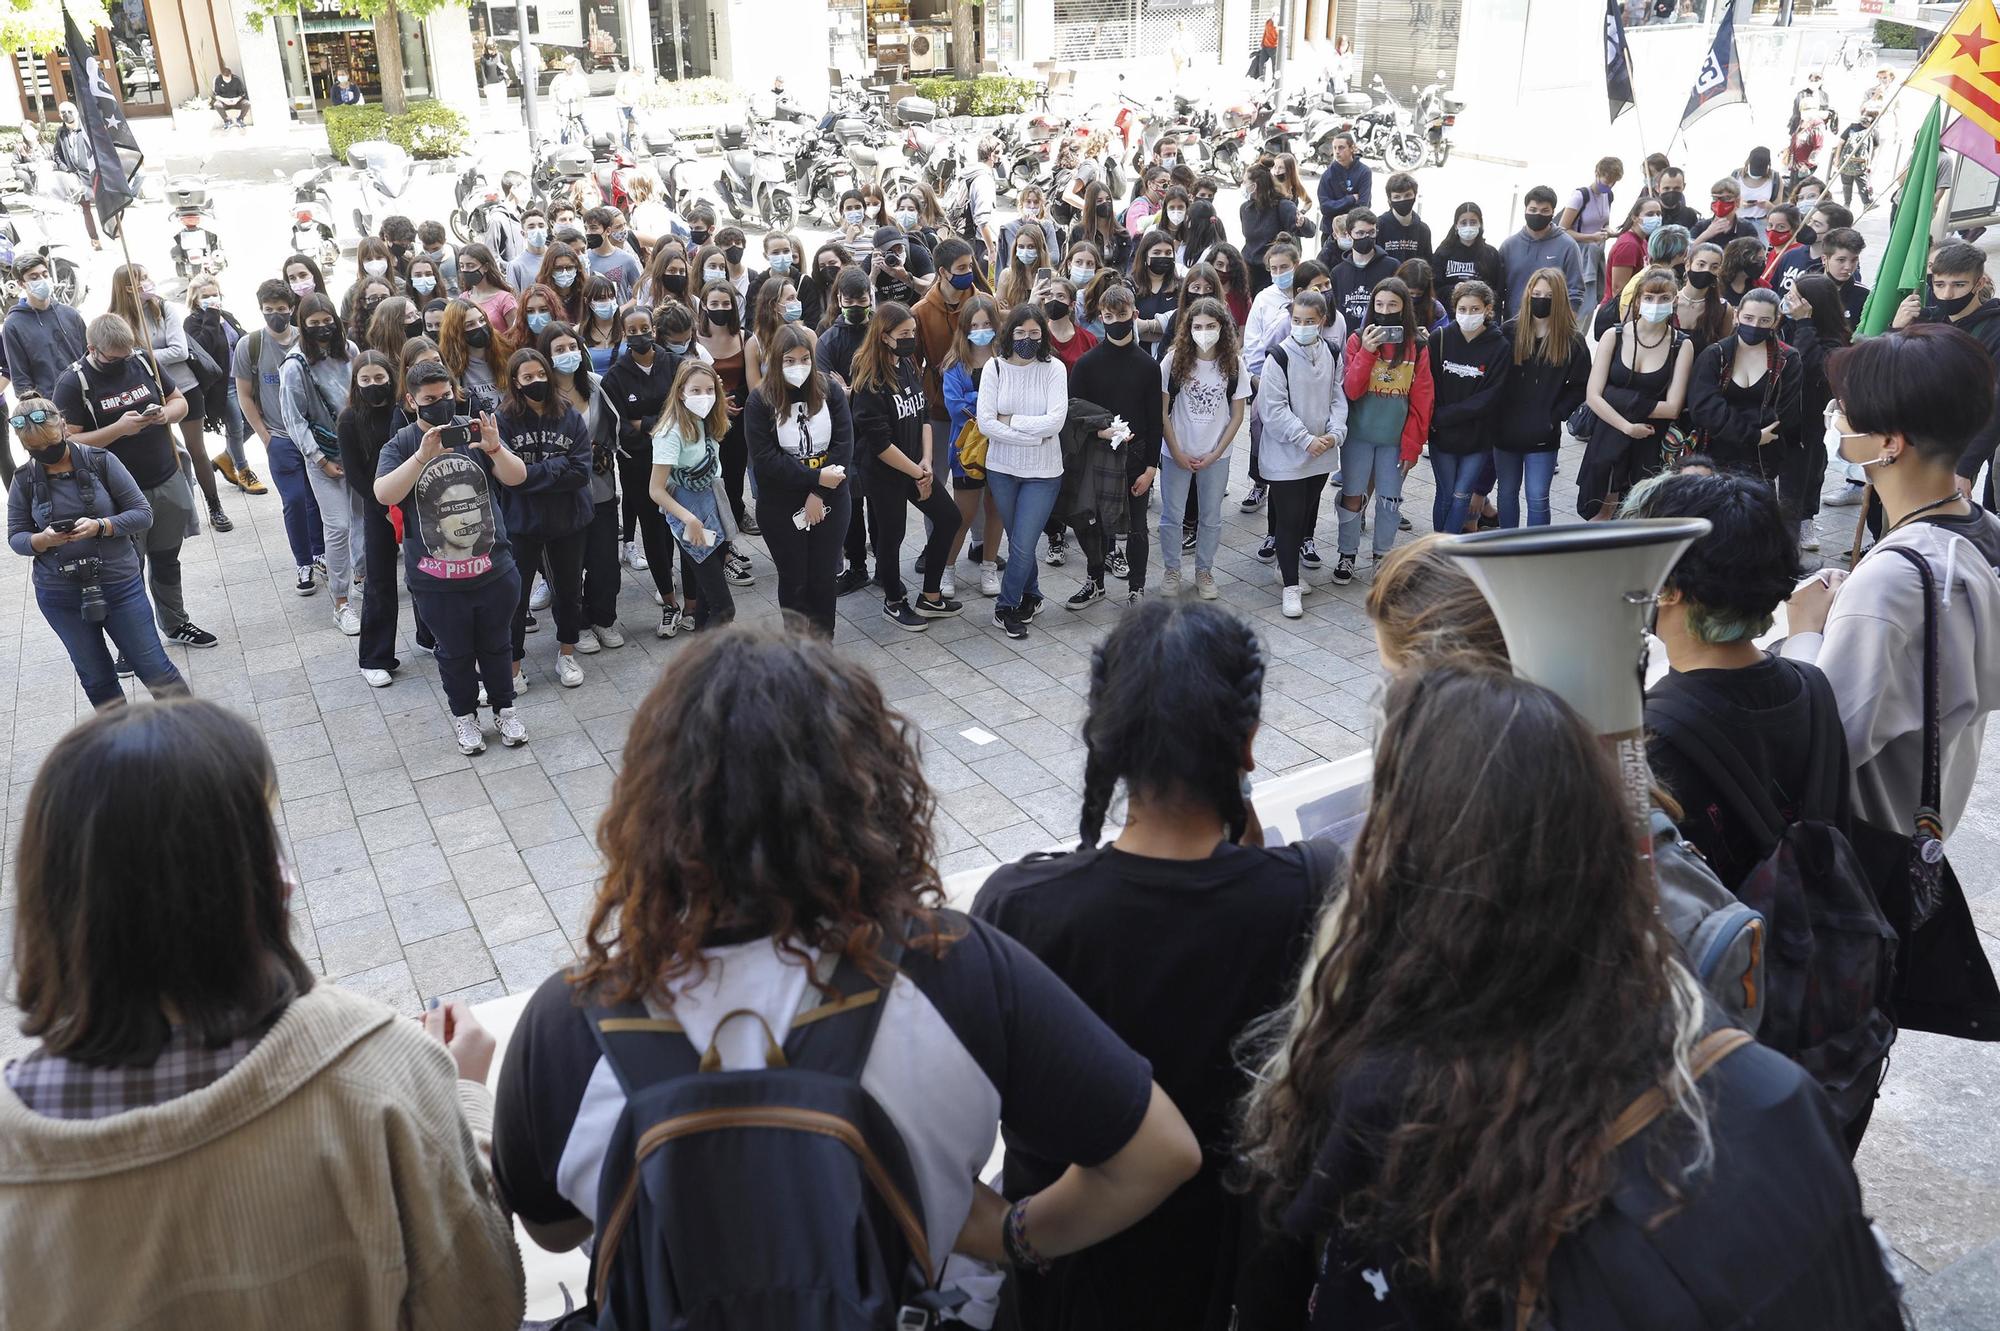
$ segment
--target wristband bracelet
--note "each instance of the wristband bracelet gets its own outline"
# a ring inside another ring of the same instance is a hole
[[[1009,1262],[1014,1268],[1031,1270],[1038,1273],[1047,1273],[1052,1264],[1034,1249],[1026,1234],[1026,1208],[1030,1198],[1023,1198],[1010,1208],[1003,1224],[1003,1246]]]

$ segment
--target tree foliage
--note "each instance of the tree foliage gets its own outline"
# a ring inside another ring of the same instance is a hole
[[[10,52],[22,50],[43,54],[59,50],[65,43],[64,0],[5,0],[0,5],[0,48]],[[101,0],[72,0],[67,6],[85,32],[108,25],[108,15]]]
[[[342,0],[343,8],[371,21],[385,12],[392,10],[422,19],[439,10],[449,7],[465,8],[467,0]],[[244,9],[244,16],[255,30],[262,32],[270,18],[298,13],[297,0],[252,0]]]

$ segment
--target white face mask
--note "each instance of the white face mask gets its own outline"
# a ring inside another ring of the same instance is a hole
[[[387,273],[388,265],[386,260],[366,260],[362,266],[365,274],[371,277],[380,277]]]
[[[1179,226],[1186,220],[1186,210],[1179,208],[1170,208],[1165,211],[1170,225]]]
[[[1292,323],[1291,328],[1292,338],[1302,345],[1310,346],[1320,340],[1322,329],[1317,325],[1306,323]]]
[[[1477,336],[1484,329],[1487,317],[1483,314],[1461,314],[1456,317],[1457,325],[1465,337],[1469,340]]]
[[[1336,238],[1339,249],[1344,252],[1350,252],[1353,248],[1353,242],[1351,238],[1346,236],[1340,236]]]
[[[1647,323],[1663,323],[1673,315],[1673,305],[1672,301],[1656,300],[1641,301],[1640,310],[1641,316]]]
[[[795,388],[803,385],[812,374],[812,366],[808,364],[785,364],[782,368],[782,374],[787,383]]]
[[[1204,352],[1211,350],[1216,345],[1220,335],[1219,330],[1213,329],[1197,329],[1192,331],[1192,340],[1197,349]]]
[[[703,273],[704,283],[713,283],[727,280],[728,275],[726,269],[704,268]]]
[[[706,419],[712,410],[717,400],[715,394],[691,393],[684,395],[683,402],[688,411],[698,419]]]
[[[1481,228],[1476,225],[1461,225],[1456,228],[1456,232],[1462,244],[1470,245],[1476,242],[1481,234]]]

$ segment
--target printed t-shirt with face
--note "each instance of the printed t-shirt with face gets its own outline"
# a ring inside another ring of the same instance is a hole
[[[1192,371],[1177,393],[1173,389],[1174,354],[1170,351],[1161,362],[1161,389],[1171,397],[1170,422],[1182,454],[1197,456],[1213,452],[1221,441],[1219,435],[1230,413],[1229,386],[1217,360],[1196,360]],[[1239,370],[1233,396],[1235,400],[1248,399],[1251,390],[1250,374]]]
[[[137,352],[105,365],[95,364],[89,355],[77,362],[76,373],[65,372],[58,380],[53,400],[67,421],[79,431],[93,431],[112,424],[129,411],[143,411],[146,407],[163,403],[159,388],[145,359]],[[162,422],[111,442],[105,449],[123,463],[141,490],[158,488],[179,473],[172,428]]]
[[[515,566],[504,520],[494,497],[490,458],[479,450],[468,446],[449,448],[422,468],[412,489],[400,505],[404,516],[406,579],[413,590],[478,586]],[[378,478],[395,470],[416,453],[427,425],[417,421],[398,431],[383,448],[376,471]]]
[[[1350,405],[1348,428],[1350,440],[1380,445],[1400,446],[1403,427],[1407,418],[1415,371],[1415,358],[1390,359],[1384,354],[1377,354],[1371,369],[1366,392]]]

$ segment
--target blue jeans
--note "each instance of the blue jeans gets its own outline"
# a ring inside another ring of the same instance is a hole
[[[1499,521],[1502,528],[1514,528],[1521,525],[1520,490],[1525,479],[1527,495],[1527,526],[1550,526],[1551,518],[1550,490],[1558,458],[1556,450],[1520,453],[1495,448],[1493,454],[1499,477],[1499,492],[1497,498]]]
[[[990,470],[986,479],[1003,521],[1010,554],[996,608],[1011,612],[1019,609],[1027,596],[1039,596],[1038,561],[1034,556],[1039,536],[1050,519],[1062,488],[1061,478],[1021,478]]]
[[[228,382],[228,394],[229,412],[224,424],[228,456],[239,469],[249,466],[245,445],[249,431],[241,412],[236,382],[232,374]]]
[[[1179,466],[1163,444],[1157,481],[1161,497],[1159,536],[1162,567],[1166,573],[1180,573],[1185,512],[1192,481],[1197,525],[1196,566],[1198,572],[1212,571],[1220,540],[1221,510],[1229,472],[1227,453],[1199,472],[1191,472]]]
[[[323,520],[301,452],[288,437],[273,434],[267,448],[272,482],[280,494],[284,524],[295,567],[305,567],[325,551]]]
[[[1435,532],[1453,535],[1462,531],[1469,512],[1471,498],[1478,491],[1473,487],[1486,469],[1483,464],[1486,455],[1482,453],[1458,455],[1444,453],[1433,446],[1430,456],[1435,482],[1432,522]]]
[[[1343,555],[1358,555],[1361,530],[1361,510],[1348,508],[1347,499],[1365,497],[1372,479],[1376,509],[1372,548],[1378,559],[1392,547],[1397,534],[1403,479],[1399,442],[1376,444],[1350,439],[1341,446],[1342,501],[1338,516],[1338,551]]]
[[[153,624],[153,612],[140,575],[102,587],[107,615],[100,625],[85,620],[81,612],[82,590],[80,586],[34,587],[42,614],[63,643],[88,699],[96,706],[125,701],[112,657],[104,642],[107,633],[155,698],[187,691],[185,681],[166,654]]]

